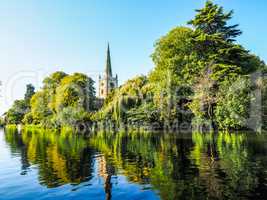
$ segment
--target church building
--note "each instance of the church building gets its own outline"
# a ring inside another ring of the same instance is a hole
[[[105,99],[108,95],[112,89],[114,89],[118,87],[118,78],[117,73],[115,77],[113,77],[112,73],[111,60],[109,44],[108,45],[107,50],[107,54],[105,70],[103,77],[99,76],[99,96],[101,99]]]

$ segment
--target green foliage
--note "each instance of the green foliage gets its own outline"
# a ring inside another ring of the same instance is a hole
[[[146,85],[148,81],[146,77],[144,76],[139,76],[127,81],[126,83],[116,90],[105,100],[104,107],[99,111],[98,116],[99,119],[109,119],[113,120],[118,124],[121,122],[126,122],[127,120],[127,112],[132,109],[136,109],[143,103],[145,103],[143,101],[148,94],[149,90],[147,90],[147,85]]]
[[[156,66],[150,75],[149,79],[152,83],[156,84],[158,83],[161,88],[170,84],[170,80],[174,84],[179,84],[181,80],[187,80],[193,77],[189,73],[193,73],[194,67],[187,64],[191,63],[195,56],[192,50],[192,46],[191,39],[193,36],[193,32],[190,28],[182,27],[177,27],[172,30],[165,36],[158,40],[155,46],[155,50],[153,54],[152,53],[152,58]],[[168,77],[163,79],[162,74]]]
[[[238,25],[229,25],[229,21],[232,19],[233,11],[225,12],[223,8],[211,1],[207,1],[204,8],[197,10],[195,18],[188,22],[194,28],[180,27],[176,27],[156,42],[155,46],[155,50],[152,56],[155,66],[144,84],[137,84],[142,80],[139,78],[130,80],[118,89],[113,92],[106,100],[104,106],[97,115],[97,119],[110,119],[116,122],[142,122],[147,123],[158,122],[162,125],[171,126],[176,123],[193,122],[194,127],[208,126],[213,128],[217,127],[222,128],[244,128],[249,109],[248,103],[252,100],[249,94],[253,89],[247,81],[251,74],[259,70],[266,70],[266,66],[264,62],[240,45],[235,43],[235,38],[241,34],[241,30],[238,29]],[[244,84],[242,89],[239,89],[235,92],[233,87],[239,84]]]
[[[227,13],[224,12],[223,8],[214,3],[210,0],[208,0],[206,3],[204,8],[196,10],[197,13],[194,19],[188,22],[189,24],[193,25],[196,29],[196,31],[200,31],[206,34],[211,35],[216,34],[224,39],[231,41],[233,41],[233,39],[241,34],[241,31],[237,29],[238,25],[233,25],[227,26],[228,21],[232,18],[233,12],[234,11],[231,11]]]
[[[204,73],[198,78],[198,82],[195,83],[193,87],[194,91],[194,96],[193,94],[192,100],[189,104],[190,109],[194,115],[193,121],[193,126],[198,129],[202,126],[208,126],[208,127],[212,126],[214,114],[213,112],[215,104],[216,104],[215,87],[215,81],[210,78],[209,78],[208,74]]]
[[[52,74],[44,79],[43,82],[43,89],[48,98],[48,106],[51,111],[55,114],[56,113],[55,109],[56,93],[57,86],[58,88],[60,84],[62,79],[67,76],[69,76],[65,73],[60,71],[57,71]]]
[[[249,117],[249,110],[251,98],[250,95],[251,85],[249,81],[245,78],[240,77],[233,82],[229,81],[230,82],[225,82],[221,84],[220,89],[218,93],[217,104],[215,112],[216,120],[219,128],[224,129],[230,128],[234,129],[238,129],[246,126],[246,121]]]
[[[61,81],[60,85],[57,87],[55,97],[55,102],[54,106],[56,114],[54,118],[57,123],[63,125],[76,126],[74,125],[80,122],[86,122],[91,121],[91,116],[90,112],[94,111],[95,107],[95,90],[93,85],[94,81],[90,78],[83,74],[75,73],[75,74],[64,77]]]
[[[128,122],[134,124],[136,123],[138,125],[139,123],[143,123],[141,125],[145,126],[157,122],[159,122],[159,115],[160,115],[159,111],[152,102],[147,102],[149,103],[142,103],[140,106],[132,108],[129,110],[128,110],[126,114],[127,114]]]
[[[23,119],[26,114],[30,111],[30,101],[35,92],[34,91],[34,87],[32,84],[28,84],[26,87],[26,92],[24,96],[24,99],[20,100],[15,100],[12,106],[5,114],[5,123],[8,124],[19,124],[23,122]]]
[[[44,88],[45,89],[51,90],[55,92],[56,88],[57,88],[61,81],[61,80],[65,77],[69,75],[64,72],[59,71],[55,72],[49,76],[47,77],[43,80]]]
[[[259,85],[260,88],[262,92],[262,116],[263,128],[266,132],[267,128],[267,77],[263,77],[260,82]]]
[[[36,119],[34,120],[33,114],[34,113],[30,112],[26,114],[25,114],[22,121],[24,125],[25,124],[37,124],[37,120]]]
[[[240,94],[244,99],[238,99],[238,93],[236,96],[232,96],[231,92],[226,89],[234,83],[240,84],[239,76],[255,72],[257,70],[262,70],[265,64],[257,57],[251,54],[240,45],[234,43],[234,38],[241,34],[241,31],[237,29],[237,25],[227,25],[228,22],[232,17],[233,12],[225,13],[222,8],[208,0],[205,6],[202,10],[197,10],[197,14],[195,18],[188,23],[195,27],[195,34],[192,41],[197,57],[201,64],[197,71],[201,72],[195,77],[193,101],[189,105],[195,116],[194,123],[199,124],[209,122],[214,127],[216,123],[221,128],[240,128],[245,126],[244,119],[249,108],[247,105],[250,100],[250,96],[247,94],[252,90],[247,83],[243,82],[245,89]]]
[[[57,122],[63,126],[68,126],[75,127],[77,124],[85,122],[89,122],[91,121],[91,117],[90,113],[87,112],[83,109],[79,107],[64,107],[61,112],[60,111],[56,117]]]
[[[28,108],[26,103],[25,100],[16,100],[12,106],[8,111],[6,114],[6,123],[9,124],[20,124],[24,116],[27,111]]]
[[[5,124],[4,118],[0,117],[0,127],[3,127]]]
[[[95,91],[93,84],[94,84],[94,81],[90,78],[83,74],[77,73],[75,73],[75,74],[64,77],[61,82],[59,87],[56,90],[55,105],[55,109],[58,114],[63,108],[71,106],[72,107],[80,107],[84,109],[86,111],[91,111],[94,109]]]
[[[39,124],[45,127],[47,127],[74,126],[76,123],[84,121],[91,121],[91,116],[90,112],[94,111],[95,105],[95,90],[93,86],[93,80],[85,75],[80,73],[76,73],[72,75],[68,75],[63,72],[55,72],[48,77],[44,79],[43,84],[44,84],[42,89],[34,94],[31,99],[30,105],[31,111],[24,116],[23,123],[28,124]]]
[[[155,51],[152,55],[153,60],[156,66],[149,76],[149,80],[153,94],[153,101],[156,107],[160,109],[159,115],[161,121],[169,121],[168,123],[177,119],[181,122],[184,121],[190,120],[190,113],[188,116],[187,100],[191,93],[190,85],[193,81],[193,77],[192,74],[198,73],[195,65],[197,65],[195,52],[192,51],[193,46],[191,40],[193,36],[193,32],[191,29],[183,27],[177,27],[169,32],[166,36],[162,37],[156,44]]]
[[[25,101],[27,105],[30,105],[30,101],[32,97],[35,93],[35,89],[33,85],[32,84],[28,84],[27,86],[26,84],[26,92],[24,98]]]
[[[48,107],[49,101],[49,97],[45,90],[43,90],[36,92],[33,96],[31,100],[31,114],[33,120],[33,124],[41,124],[46,125],[46,124],[52,116],[52,112],[50,108]],[[27,121],[25,118],[25,122],[27,123]],[[29,117],[31,116],[26,116]]]

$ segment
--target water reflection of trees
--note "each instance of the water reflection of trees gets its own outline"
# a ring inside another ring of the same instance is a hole
[[[91,179],[93,168],[93,150],[88,147],[86,140],[73,134],[69,133],[58,134],[53,132],[32,130],[25,131],[21,134],[11,131],[6,130],[6,140],[12,148],[17,152],[21,152],[21,158],[22,166],[37,165],[39,172],[39,179],[40,183],[49,187],[56,187],[68,183],[77,184]]]
[[[27,173],[28,166],[35,164],[39,166],[39,178],[41,183],[50,187],[54,187],[68,183],[77,184],[91,179],[94,160],[97,164],[98,176],[103,177],[106,199],[111,199],[112,193],[112,176],[123,174],[131,182],[143,185],[143,190],[150,186],[157,191],[162,199],[250,199],[254,198],[263,199],[266,194],[267,176],[266,168],[267,162],[266,135],[221,133],[217,134],[204,134],[196,133],[183,135],[133,132],[127,133],[123,132],[113,133],[100,132],[86,139],[71,133],[63,133],[59,134],[32,130],[19,134],[13,131],[6,131],[6,139],[13,154],[19,154],[22,159],[22,172]]]
[[[9,145],[11,152],[12,155],[17,155],[19,154],[21,158],[21,174],[23,175],[27,174],[27,172],[30,166],[30,164],[27,157],[27,150],[26,152],[27,147],[26,146],[23,142],[20,135],[18,134],[17,129],[11,128],[5,130],[5,139],[6,141]]]
[[[201,179],[205,183],[208,193],[211,197],[233,199],[242,199],[251,198],[262,199],[262,194],[266,193],[266,190],[259,190],[262,186],[266,185],[267,174],[263,175],[265,180],[264,182],[259,180],[263,178],[260,174],[265,170],[261,170],[267,165],[266,158],[261,157],[267,154],[266,142],[266,137],[263,135],[255,135],[254,133],[248,134],[240,134],[220,133],[216,136],[212,134],[200,134],[196,133],[192,135],[195,142],[195,146],[192,152],[192,156],[198,164]]]
[[[90,140],[91,144],[105,154],[108,162],[113,164],[115,169],[119,171],[127,177],[129,181],[144,184],[150,183],[154,189],[158,191],[162,199],[243,199],[249,199],[253,196],[257,196],[262,199],[266,191],[265,187],[267,182],[267,175],[264,169],[267,164],[265,156],[267,152],[264,142],[266,139],[264,135],[238,134],[221,133],[217,134],[206,134],[194,133],[192,135],[157,134],[141,133],[134,132],[129,134],[121,133],[114,134],[106,133],[99,133]]]
[[[186,138],[184,137],[177,137],[171,134],[167,135],[163,135],[144,133],[133,132],[128,134],[122,133],[113,134],[107,133],[100,133],[95,137],[90,140],[92,145],[99,149],[105,154],[108,161],[114,165],[116,170],[127,177],[129,181],[143,184],[145,190],[149,182],[153,188],[157,190],[163,199],[177,199],[183,197],[196,197],[202,190],[193,181],[198,172],[189,157],[190,152],[187,150],[193,147],[193,144],[190,136]]]

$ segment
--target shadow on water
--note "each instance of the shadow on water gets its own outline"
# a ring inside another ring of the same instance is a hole
[[[21,175],[26,174],[30,166],[34,165],[38,166],[39,180],[40,184],[52,188],[67,184],[79,185],[84,182],[92,181],[95,176],[102,178],[106,199],[112,199],[113,194],[121,191],[112,189],[118,175],[126,177],[127,181],[142,186],[142,190],[153,190],[163,199],[263,199],[267,194],[267,139],[265,135],[258,135],[254,133],[221,133],[215,134],[209,133],[203,134],[199,133],[185,134],[166,134],[141,132],[122,132],[112,133],[100,132],[87,138],[73,134],[69,132],[59,134],[54,132],[33,130],[24,131],[20,134],[13,130],[5,130],[5,139],[9,145],[12,153],[21,155]]]

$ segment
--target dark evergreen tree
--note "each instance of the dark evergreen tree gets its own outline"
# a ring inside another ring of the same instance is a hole
[[[24,99],[27,105],[30,105],[30,101],[32,97],[35,93],[35,89],[33,85],[31,84],[27,84],[26,87],[26,92],[24,96]]]
[[[194,19],[187,23],[193,25],[196,29],[196,31],[202,31],[206,34],[211,35],[215,34],[229,41],[235,41],[234,39],[242,33],[238,28],[237,30],[238,24],[228,26],[227,23],[232,17],[233,13],[233,9],[229,12],[225,13],[223,9],[223,7],[219,6],[211,1],[207,1],[205,7],[201,9],[196,10],[197,13]]]

